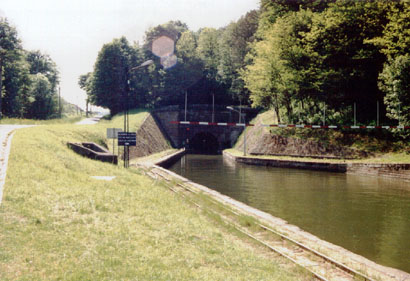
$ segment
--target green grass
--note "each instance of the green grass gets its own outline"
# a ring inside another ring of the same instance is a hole
[[[130,110],[129,115],[130,130],[135,130],[139,128],[145,118],[148,116],[149,112],[145,110],[139,110],[141,109],[137,110]],[[123,113],[119,113],[121,114],[116,115],[110,120],[102,120],[102,122],[98,125],[105,125],[106,128],[124,128],[124,118]]]
[[[222,226],[217,224],[203,212],[187,203],[183,198],[170,192],[161,181],[154,181],[144,176],[137,169],[124,169],[121,165],[115,166],[81,157],[67,148],[66,141],[92,141],[105,144],[106,127],[120,127],[120,116],[93,126],[51,125],[22,129],[16,132],[13,140],[2,204],[0,208],[0,280],[299,280],[307,278],[303,273],[291,273],[292,269],[284,269],[258,249],[234,235]],[[137,127],[148,113],[142,111],[131,114],[131,126]],[[89,176],[116,176],[112,182],[95,180]]]
[[[84,118],[80,116],[70,116],[60,119],[40,120],[30,119],[10,118],[2,118],[0,121],[0,125],[3,124],[24,125],[41,125],[62,124],[70,124],[75,123]]]

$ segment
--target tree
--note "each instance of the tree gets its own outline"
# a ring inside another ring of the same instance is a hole
[[[21,52],[17,52],[13,57],[13,60],[5,63],[4,68],[4,80],[3,84],[4,88],[3,103],[3,114],[9,117],[30,117],[28,113],[32,99],[31,96],[32,79],[29,73],[29,66]]]
[[[388,3],[388,14],[387,16],[388,22],[385,26],[382,36],[374,38],[367,42],[372,43],[381,48],[381,52],[386,55],[390,59],[395,58],[396,56],[408,54],[410,49],[410,1],[392,1]]]
[[[277,19],[291,12],[297,12],[301,10],[308,10],[319,13],[325,10],[332,3],[336,2],[336,0],[261,0],[260,5],[261,14],[259,24],[259,28],[258,33],[263,40],[263,32],[270,29]]]
[[[94,68],[92,83],[91,102],[98,106],[104,107],[109,109],[112,116],[122,111],[127,106],[128,88],[128,84],[129,60],[130,60],[128,52],[130,48],[127,40],[123,37],[119,39],[115,39],[110,43],[104,45],[98,55]]]
[[[87,74],[81,75],[80,75],[78,83],[81,89],[85,91],[87,96],[86,101],[86,115],[88,118],[88,114],[89,110],[88,109],[90,102],[92,94],[92,82],[93,76],[92,72],[88,72]]]
[[[311,90],[311,83],[302,82],[303,78],[310,77],[309,72],[310,56],[305,49],[302,40],[302,34],[310,31],[313,14],[309,11],[302,10],[298,12],[291,12],[278,19],[269,30],[264,31],[264,39],[255,43],[251,52],[248,57],[252,63],[246,67],[242,73],[242,77],[245,82],[246,87],[251,91],[251,99],[254,106],[260,106],[268,108],[273,107],[280,123],[281,118],[280,111],[280,107],[285,107],[288,118],[290,122],[292,118],[292,100],[297,98],[300,100],[306,99],[306,92]]]
[[[59,81],[59,74],[55,63],[48,54],[43,54],[38,50],[35,51],[30,51],[26,53],[26,59],[30,66],[30,74],[35,74],[42,73],[47,78],[50,83],[52,92],[56,92]]]
[[[306,49],[315,57],[311,68],[319,87],[318,96],[319,101],[325,102],[328,107],[341,112],[356,102],[360,108],[362,121],[367,122],[375,119],[376,100],[382,101],[382,94],[377,87],[377,78],[385,60],[385,56],[380,53],[380,49],[367,41],[381,35],[387,20],[388,3],[379,1],[341,1],[333,4],[321,14],[314,13],[311,31],[305,35]]]
[[[219,61],[219,54],[218,50],[219,50],[218,38],[220,34],[217,29],[211,28],[205,28],[200,31],[198,41],[197,50],[197,54],[204,64],[204,68],[205,74],[208,78],[212,79],[216,79]]]
[[[250,98],[252,102],[252,106],[257,107],[273,108],[280,122],[280,116],[279,111],[281,104],[280,90],[281,86],[281,76],[283,64],[278,59],[279,55],[277,49],[273,48],[273,44],[270,43],[273,38],[273,34],[266,34],[267,38],[263,41],[257,42],[254,47],[254,52],[251,56],[252,64],[248,65],[242,73],[242,78],[245,82],[246,87],[250,90],[251,94]]]
[[[55,116],[56,110],[57,106],[57,98],[56,94],[52,90],[52,85],[46,76],[40,73],[33,75],[32,79],[33,83],[31,95],[34,99],[32,103],[29,112],[29,117],[37,119],[48,119]]]
[[[384,99],[387,109],[387,116],[392,119],[397,120],[402,125],[410,125],[410,54],[398,56],[394,59],[390,59],[388,63],[385,64],[383,71],[380,75],[379,86],[382,91],[386,94]]]
[[[25,51],[22,47],[15,28],[11,26],[6,19],[0,18],[0,116],[3,112],[6,116],[13,117],[23,117],[30,118],[45,119],[53,117],[56,112],[56,93],[59,80],[57,66],[48,55],[44,55],[39,51]]]
[[[22,51],[21,43],[17,35],[16,29],[8,23],[7,19],[3,18],[0,18],[0,119],[4,111],[13,111],[9,108],[5,110],[2,104],[3,96],[3,68],[5,68],[9,65],[15,60],[19,60],[21,56],[21,49]],[[6,96],[8,96],[9,100],[13,100],[17,99],[17,91],[12,92],[5,88],[6,92]],[[10,82],[9,85],[13,85]],[[7,76],[11,77],[10,75]]]
[[[179,91],[180,95],[179,104],[184,104],[185,101],[184,96],[189,90],[193,86],[199,81],[201,80],[204,74],[204,65],[197,55],[196,51],[197,49],[197,39],[194,33],[190,31],[185,31],[181,36],[176,45],[176,52],[178,59],[178,64],[179,68],[172,70],[179,73],[178,81],[179,87]]]
[[[239,73],[241,69],[246,66],[245,56],[249,53],[251,44],[255,39],[256,32],[258,25],[258,19],[259,13],[254,10],[247,13],[237,21],[230,24],[223,30],[219,44],[219,53],[220,61],[218,67],[218,75],[221,82],[227,85],[228,91],[233,97],[239,100],[244,104],[248,103],[249,91],[245,88],[245,84]]]
[[[382,71],[379,76],[379,88],[385,95],[384,100],[388,117],[398,121],[402,124],[409,124],[410,118],[410,59],[409,55],[410,45],[410,2],[406,1],[395,1],[390,3],[388,13],[388,22],[385,26],[382,36],[371,39],[369,42],[380,48],[382,53],[386,55],[388,59],[385,63]]]
[[[178,41],[180,37],[183,32],[188,31],[188,26],[184,23],[180,21],[169,21],[169,22],[157,26],[146,31],[145,35],[145,39],[144,48],[148,50],[152,51],[152,45],[155,40],[163,36],[165,36],[171,39],[174,43]]]

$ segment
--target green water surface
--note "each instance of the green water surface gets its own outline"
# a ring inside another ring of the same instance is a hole
[[[288,169],[246,165],[233,162],[220,156],[198,155],[188,154],[169,169],[196,182],[218,191],[239,201],[283,219],[317,236],[322,239],[343,247],[378,263],[384,265],[410,272],[410,182],[386,178],[292,169]]]

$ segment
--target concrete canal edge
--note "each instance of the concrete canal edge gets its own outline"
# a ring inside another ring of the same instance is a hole
[[[232,155],[230,152],[224,151],[222,156],[237,162],[251,165],[268,166],[284,168],[292,168],[323,171],[362,175],[378,176],[410,181],[410,163],[388,163],[390,164],[382,163],[356,163],[352,162],[338,163],[318,161],[289,160],[271,159],[248,156],[245,157]]]
[[[254,208],[202,185],[196,183],[164,168],[174,163],[187,152],[183,149],[160,159],[154,164],[149,166],[151,172],[182,182],[186,187],[209,196],[215,200],[245,215],[253,217],[263,224],[295,240],[302,244],[330,257],[335,260],[361,272],[366,272],[369,276],[373,276],[381,280],[410,280],[410,274],[400,270],[380,265],[372,261],[338,246],[323,240],[305,231],[294,225],[290,224],[286,221]]]

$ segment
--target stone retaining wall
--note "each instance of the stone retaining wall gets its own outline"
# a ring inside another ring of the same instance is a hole
[[[94,143],[86,143],[88,142],[80,143],[73,143],[69,142],[68,141],[67,146],[75,152],[79,154],[88,158],[105,162],[116,164],[118,163],[118,159],[117,155],[115,155],[111,154],[107,149]]]
[[[359,174],[364,175],[379,176],[392,178],[396,178],[408,181],[410,181],[410,163],[404,164],[382,164],[360,163],[348,163],[346,167],[346,172],[349,174]]]
[[[271,159],[267,159],[255,157],[247,157],[235,156],[225,151],[223,153],[224,157],[228,158],[240,163],[263,166],[268,166],[286,168],[292,168],[314,170],[352,174],[378,176],[401,179],[402,180],[410,181],[410,163],[404,164],[364,163],[348,163],[350,162],[342,163],[323,162],[305,161],[289,160]]]
[[[171,148],[171,145],[168,143],[167,138],[162,131],[156,121],[150,113],[144,121],[136,133],[136,146],[130,147],[130,157],[131,159],[139,157],[142,157],[157,153]]]
[[[186,154],[186,153],[185,149],[181,149],[176,152],[170,155],[168,155],[156,161],[155,165],[159,166],[163,168],[167,168],[178,161],[182,156]]]

